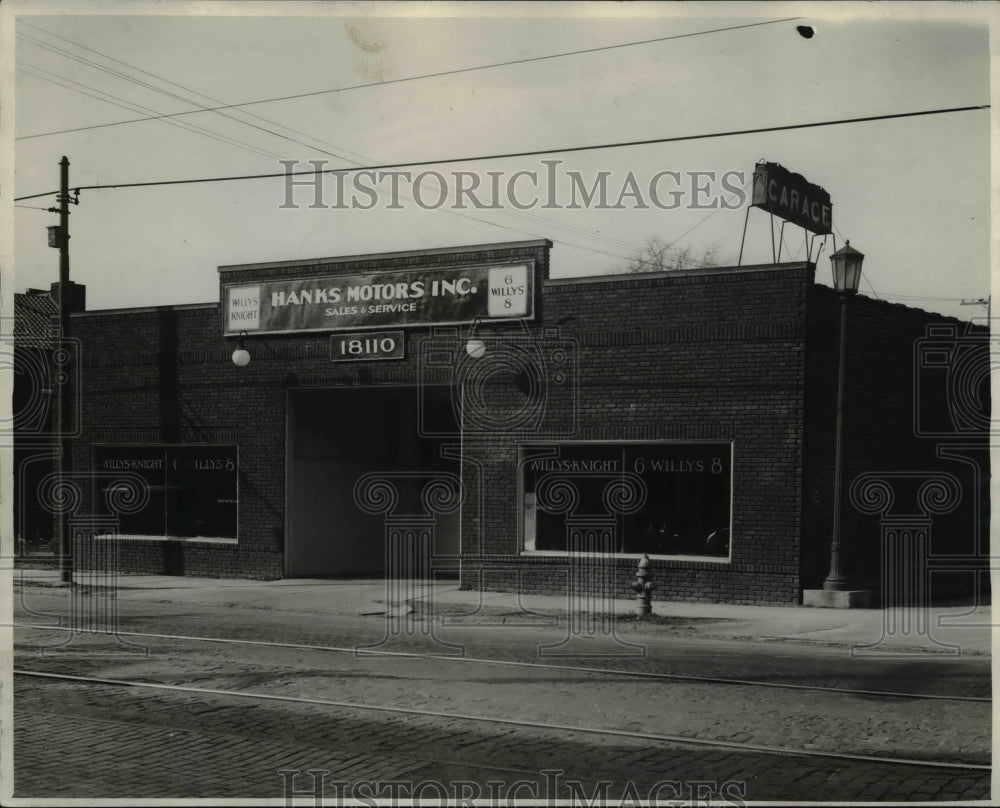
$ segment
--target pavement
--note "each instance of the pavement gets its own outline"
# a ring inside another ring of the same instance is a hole
[[[927,652],[950,656],[990,654],[994,630],[990,605],[931,606],[924,609],[910,608],[828,609],[797,606],[757,606],[654,600],[652,620],[635,621],[635,599],[605,599],[573,604],[564,596],[461,590],[457,581],[399,581],[388,587],[385,580],[332,579],[290,579],[264,581],[149,575],[119,575],[114,579],[84,570],[76,575],[77,585],[116,588],[119,604],[166,601],[222,609],[242,608],[352,617],[387,615],[401,617],[412,613],[455,622],[506,622],[526,624],[586,610],[602,614],[614,613],[619,619],[632,621],[630,627],[645,633],[681,634],[692,639],[799,643],[853,647],[856,653]],[[60,587],[55,569],[14,569],[14,587]]]

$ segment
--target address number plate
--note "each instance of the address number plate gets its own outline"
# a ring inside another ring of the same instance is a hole
[[[383,331],[369,332],[336,334],[331,337],[331,361],[363,361],[397,359],[404,359],[405,353],[404,331]]]

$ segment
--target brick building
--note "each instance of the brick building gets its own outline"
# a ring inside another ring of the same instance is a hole
[[[14,295],[14,323],[3,341],[10,351],[14,380],[11,405],[12,419],[5,434],[13,438],[14,479],[13,484],[15,551],[19,556],[42,549],[50,551],[52,542],[52,513],[44,504],[54,478],[59,450],[56,413],[57,392],[70,378],[64,372],[73,365],[74,347],[60,338],[58,323],[59,284],[54,282],[49,290],[32,289]],[[83,312],[86,307],[86,287],[70,282],[67,297],[71,312]]]
[[[78,511],[116,523],[118,564],[127,571],[220,576],[458,575],[466,587],[559,593],[590,563],[583,585],[626,596],[642,553],[653,559],[657,598],[793,604],[824,579],[829,563],[839,305],[832,289],[815,283],[815,265],[798,263],[550,280],[547,240],[505,244],[220,268],[220,303],[75,313],[72,334],[81,341],[81,422],[72,468],[90,470]],[[888,524],[924,524],[929,554],[949,560],[936,580],[969,589],[977,573],[966,571],[985,553],[988,468],[982,389],[984,334],[954,319],[862,297],[850,301],[846,377],[845,480],[856,485],[844,508],[844,571],[853,586],[879,589]],[[875,496],[888,485],[891,502]]]

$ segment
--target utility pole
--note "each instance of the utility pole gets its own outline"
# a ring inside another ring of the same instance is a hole
[[[972,305],[986,306],[987,318],[987,322],[990,323],[991,311],[991,298],[987,297],[988,298],[972,299],[963,299],[960,304],[961,306]]]
[[[78,197],[71,200],[69,192],[69,160],[64,155],[60,162],[60,193],[58,198],[59,230],[57,235],[60,258],[58,299],[59,317],[59,343],[55,350],[70,350],[69,228],[68,223],[70,203],[78,204]],[[70,387],[79,383],[79,379],[68,377],[63,384],[58,384],[57,431],[60,445],[58,471],[58,485],[67,487],[70,483],[72,441],[70,435],[71,429],[73,396]],[[73,584],[73,563],[69,521],[70,515],[65,509],[60,509],[57,518],[60,561],[59,560],[60,582],[67,584]],[[74,367],[74,361],[68,361],[64,366],[68,369]]]

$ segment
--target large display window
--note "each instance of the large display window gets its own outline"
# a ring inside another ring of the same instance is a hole
[[[236,445],[95,445],[92,451],[95,513],[118,517],[118,534],[149,537],[202,538],[237,539],[238,487],[238,454]]]
[[[521,446],[520,468],[523,548],[525,552],[548,553],[580,552],[597,549],[574,546],[577,537],[591,527],[603,527],[607,545],[598,549],[603,552],[726,559],[731,553],[732,443],[722,442],[563,442]]]

